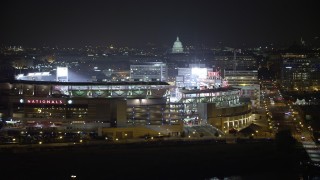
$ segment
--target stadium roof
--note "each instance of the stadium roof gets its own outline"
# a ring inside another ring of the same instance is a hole
[[[199,89],[186,90],[180,89],[179,91],[184,94],[189,94],[204,93],[219,92],[223,92],[233,90],[240,90],[239,88],[229,87],[222,87],[222,88],[206,89],[201,90]]]
[[[160,81],[150,82],[135,81],[129,82],[125,81],[119,82],[66,82],[48,81],[37,81],[19,80],[10,80],[6,81],[0,81],[3,83],[9,83],[13,84],[18,83],[23,84],[27,84],[46,85],[70,85],[70,86],[74,85],[81,86],[81,85],[88,86],[92,85],[93,86],[97,86],[102,85],[100,86],[107,85],[111,86],[130,85],[170,85],[166,82],[158,82]]]

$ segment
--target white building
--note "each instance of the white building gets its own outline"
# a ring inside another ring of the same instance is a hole
[[[173,53],[183,53],[184,51],[184,49],[180,40],[179,41],[179,37],[177,37],[177,38],[173,45],[172,52]]]

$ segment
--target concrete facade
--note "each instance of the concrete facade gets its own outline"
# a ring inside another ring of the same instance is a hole
[[[225,107],[217,107],[215,103],[200,103],[198,106],[198,111],[200,118],[201,118],[207,121],[207,123],[216,127],[221,130],[225,131],[226,132],[232,128],[237,129],[242,128],[248,125],[252,122],[252,119],[251,114],[252,116],[251,108],[249,104],[244,104],[235,106]]]

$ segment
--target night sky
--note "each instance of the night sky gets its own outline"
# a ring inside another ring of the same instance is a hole
[[[316,0],[291,1],[287,0],[207,0],[103,0],[49,0],[5,0],[0,2],[1,17],[0,38],[0,45],[19,45],[31,47],[49,46],[80,47],[86,45],[107,45],[112,44],[120,46],[134,46],[139,47],[151,42],[157,46],[172,45],[177,35],[184,45],[193,45],[202,44],[215,47],[219,42],[231,46],[257,46],[269,43],[282,44],[291,43],[303,37],[307,43],[316,37],[320,37],[320,14]]]

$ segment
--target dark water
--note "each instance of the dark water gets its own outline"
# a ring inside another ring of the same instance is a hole
[[[295,154],[289,154],[277,151],[273,143],[248,143],[244,144],[201,144],[154,146],[148,146],[134,147],[129,145],[118,147],[103,146],[95,147],[70,148],[51,151],[47,151],[22,153],[13,153],[9,152],[1,154],[1,174],[0,179],[72,179],[70,175],[75,175],[77,179],[209,179],[215,177],[221,178],[226,177],[232,177],[244,179],[299,179],[301,173],[299,165],[299,155]]]

